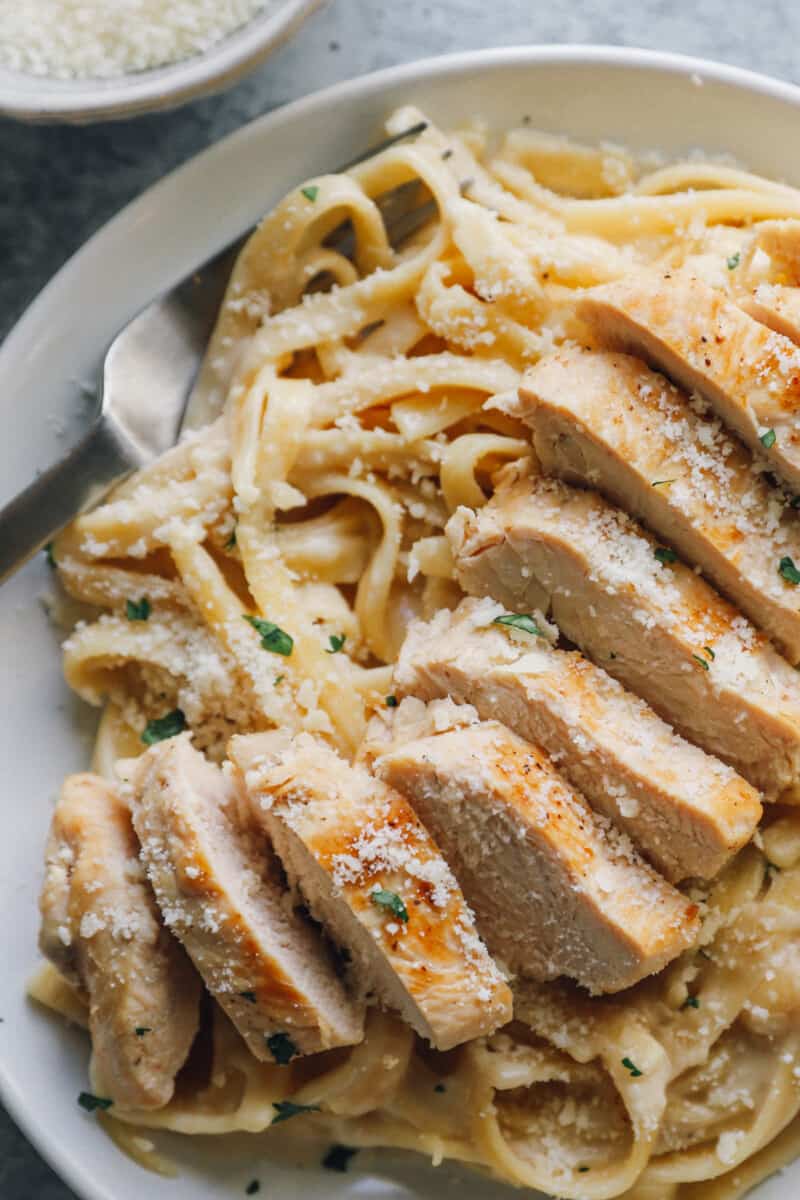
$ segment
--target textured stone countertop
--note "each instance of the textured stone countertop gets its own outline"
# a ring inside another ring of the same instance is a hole
[[[402,4],[381,0],[332,0],[293,40],[248,79],[222,96],[200,101],[172,113],[83,128],[26,126],[0,121],[0,339],[60,264],[98,227],[129,200],[181,162],[250,119],[318,87],[389,65],[439,53],[501,45],[571,42],[635,46],[697,54],[799,81],[800,6],[793,0],[704,0],[702,6],[691,0],[566,0],[556,4],[534,0],[407,0]],[[70,1200],[73,1194],[56,1179],[0,1108],[0,1199],[5,1200]]]

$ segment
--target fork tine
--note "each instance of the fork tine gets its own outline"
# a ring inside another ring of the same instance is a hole
[[[369,148],[356,157],[337,169],[338,173],[344,172],[377,155],[408,138],[419,136],[428,126],[428,121],[421,121],[416,124],[386,139],[382,142]]]

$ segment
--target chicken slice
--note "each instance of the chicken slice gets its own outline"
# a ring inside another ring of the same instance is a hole
[[[166,923],[183,944],[205,982],[256,1058],[267,1062],[360,1042],[363,1036],[363,1007],[348,996],[320,934],[295,911],[270,845],[250,821],[249,808],[232,773],[225,774],[192,747],[189,733],[158,743],[137,761],[131,778],[133,819],[141,844],[141,855]]]
[[[457,882],[407,800],[361,767],[349,765],[324,743],[307,733],[292,739],[281,732],[233,737],[228,752],[245,780],[254,814],[272,839],[290,880],[305,898],[314,916],[351,955],[351,973],[365,991],[372,990],[436,1048],[442,1050],[491,1032],[512,1018],[512,996],[481,940]]]
[[[86,773],[67,778],[53,816],[46,852],[45,876],[40,899],[41,917],[40,950],[88,1001],[92,1054],[90,1073],[94,1093],[126,1110],[160,1109],[171,1100],[176,1074],[185,1062],[198,1028],[201,983],[182,949],[162,926],[154,898],[138,859],[139,848],[128,810],[115,790],[100,777]]]
[[[579,653],[555,649],[545,640],[496,622],[505,610],[490,600],[466,599],[453,613],[442,611],[428,623],[412,623],[395,669],[394,691],[428,701],[441,696],[472,705],[483,719],[496,719],[546,752],[559,770],[592,805],[626,832],[645,856],[671,881],[715,875],[751,824],[750,812],[740,807],[741,781],[732,769],[681,738],[643,702]]]
[[[800,489],[800,348],[752,318],[723,293],[688,273],[645,270],[590,291],[578,304],[577,311],[603,346],[641,355],[689,391],[697,391],[752,451],[766,457],[773,469],[795,489]]]
[[[796,344],[800,344],[800,287],[767,283],[760,283],[751,294],[741,302],[744,309],[752,318],[767,326],[775,332],[789,339]]]
[[[739,795],[729,794],[738,811],[739,839],[728,848],[732,853],[748,839],[762,814],[757,795],[744,779],[762,790],[769,800],[800,801],[800,678],[764,637],[702,579],[626,515],[592,491],[575,489],[559,480],[530,476],[510,467],[490,503],[476,512],[462,508],[452,517],[447,528],[462,588],[474,596],[488,596],[513,611],[547,611],[564,635],[613,676],[644,699],[681,734],[740,771]]]
[[[569,976],[594,993],[617,992],[654,973],[691,945],[698,931],[698,909],[640,858],[627,838],[588,806],[560,775],[543,752],[492,720],[396,745],[376,761],[377,774],[409,798],[457,876],[489,950],[513,972],[541,980]]]
[[[635,358],[615,353],[568,350],[549,356],[526,374],[518,393],[504,397],[502,408],[530,424],[537,454],[544,472],[594,487],[641,520],[691,564],[700,567],[721,592],[773,639],[792,664],[800,662],[800,592],[793,583],[794,563],[800,568],[800,522],[779,491],[769,488],[745,448],[726,435],[717,420],[699,415],[681,393]]]

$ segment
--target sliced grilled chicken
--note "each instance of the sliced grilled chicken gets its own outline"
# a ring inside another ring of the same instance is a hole
[[[157,1109],[167,1104],[173,1095],[175,1076],[185,1061],[198,1028],[201,982],[179,944],[164,929],[151,891],[138,859],[139,847],[126,806],[113,788],[97,775],[81,774],[67,778],[52,819],[46,854],[45,876],[40,901],[41,916],[40,950],[88,1001],[92,1049],[91,1076],[94,1093],[125,1109]]]
[[[396,745],[377,761],[377,774],[409,798],[442,850],[475,914],[477,926],[491,952],[513,972],[544,980],[568,975],[594,993],[616,992],[657,971],[692,944],[698,931],[698,909],[640,858],[627,837],[618,833],[606,818],[596,815],[555,769],[546,755],[494,720]]]
[[[800,660],[800,591],[794,584],[794,563],[800,568],[800,522],[779,491],[769,488],[745,448],[726,435],[717,420],[699,415],[680,392],[638,360],[618,353],[568,350],[549,356],[526,374],[519,392],[503,399],[504,410],[526,420],[532,428],[536,451],[544,472],[594,487],[641,520],[690,564],[699,566],[720,591],[773,640],[794,665]]]
[[[686,389],[699,392],[722,419],[754,452],[764,455],[774,470],[796,489],[800,489],[800,350],[792,342],[757,322],[722,292],[687,273],[646,270],[592,290],[578,303],[577,314],[589,325],[600,344],[609,348],[640,354]]]
[[[800,344],[800,287],[763,283],[755,288],[751,295],[742,301],[742,306],[750,316],[796,344]]]
[[[232,738],[228,752],[245,780],[254,813],[272,839],[286,871],[316,917],[351,955],[354,978],[363,982],[435,1047],[441,1051],[492,1031],[512,1018],[511,994],[481,940],[455,878],[406,799],[358,766],[352,767],[321,741],[306,733],[293,740],[280,732]]]
[[[166,923],[183,944],[211,992],[219,1002],[257,1059],[282,1062],[297,1053],[305,1054],[361,1041],[363,1034],[363,1007],[348,996],[319,933],[295,911],[289,893],[281,884],[279,867],[269,844],[249,820],[249,809],[234,778],[209,762],[191,744],[189,734],[154,745],[136,764],[131,778],[133,820],[141,845],[141,855]]]
[[[496,718],[522,737],[544,749],[559,770],[592,805],[626,832],[645,856],[670,880],[715,875],[750,827],[750,812],[740,813],[741,781],[732,769],[681,738],[643,702],[579,653],[553,649],[547,642],[496,621],[505,614],[502,607],[489,600],[466,599],[453,613],[442,611],[430,623],[412,623],[395,669],[395,691],[427,700],[446,696],[472,705],[483,719]]]
[[[622,512],[593,491],[575,489],[561,482],[507,467],[502,484],[488,505],[476,512],[460,509],[447,526],[460,584],[471,595],[488,596],[514,611],[548,611],[561,631],[585,653],[640,696],[687,738],[730,764],[770,799],[800,800],[800,678],[764,637],[690,568]],[[762,813],[756,792],[741,779],[738,799],[741,845],[749,838]]]

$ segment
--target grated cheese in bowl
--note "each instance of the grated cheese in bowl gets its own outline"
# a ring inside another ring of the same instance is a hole
[[[0,3],[0,64],[23,73],[60,79],[104,79],[149,70],[201,54],[272,5],[270,0],[80,0],[16,0]]]

